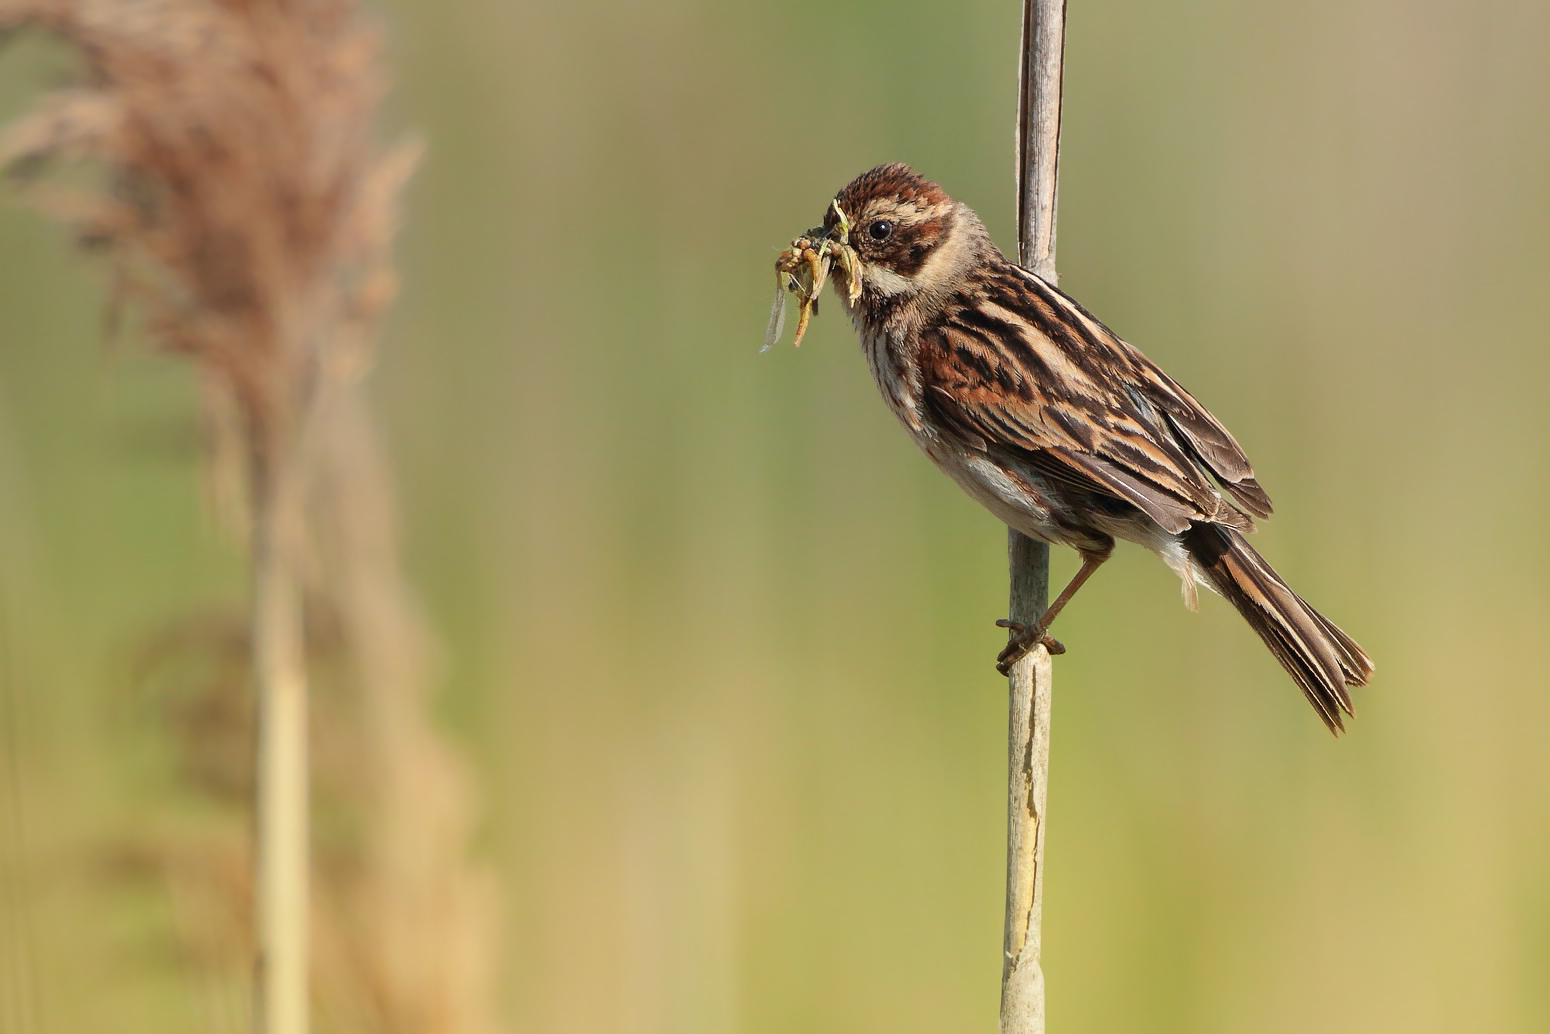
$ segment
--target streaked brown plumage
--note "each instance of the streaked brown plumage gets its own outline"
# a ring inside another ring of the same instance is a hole
[[[1240,446],[1220,423],[1184,389],[1065,294],[1002,256],[975,213],[905,166],[895,164],[872,169],[846,186],[834,200],[848,218],[848,242],[861,261],[860,295],[836,291],[852,316],[871,370],[889,406],[932,460],[1002,521],[1029,536],[1078,550],[1083,567],[1035,626],[1017,630],[998,662],[1003,671],[1041,641],[1060,649],[1047,635],[1050,623],[1090,574],[1111,554],[1117,538],[1136,542],[1155,552],[1182,577],[1186,602],[1193,608],[1199,582],[1230,600],[1293,677],[1332,732],[1343,729],[1342,714],[1353,714],[1347,685],[1364,685],[1374,666],[1356,643],[1297,596],[1243,538],[1272,508]],[[832,205],[817,236],[837,234],[840,217]]]

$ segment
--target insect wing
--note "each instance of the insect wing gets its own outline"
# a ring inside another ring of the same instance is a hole
[[[761,353],[769,351],[780,338],[784,328],[786,313],[786,288],[778,275],[775,296]]]

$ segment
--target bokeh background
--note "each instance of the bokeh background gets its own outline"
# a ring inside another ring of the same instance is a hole
[[[996,1019],[1003,884],[1005,692],[991,665],[1005,602],[1004,533],[918,455],[877,398],[846,322],[824,310],[802,348],[759,355],[776,253],[852,175],[880,161],[907,160],[973,206],[1011,247],[1016,3],[519,4],[394,2],[380,6],[395,81],[385,130],[426,140],[400,251],[405,291],[386,330],[372,391],[396,470],[407,562],[440,645],[436,719],[470,766],[482,805],[472,853],[498,877],[497,1007],[512,1032],[650,1034],[990,1030]],[[1183,382],[1236,432],[1280,509],[1257,542],[1300,591],[1357,636],[1379,664],[1348,737],[1334,742],[1278,667],[1221,600],[1183,610],[1172,574],[1134,548],[1123,551],[1060,621],[1044,939],[1053,1031],[1532,1032],[1550,1029],[1550,754],[1547,333],[1550,322],[1550,6],[1507,1],[1076,2],[1069,9],[1059,257],[1063,285]],[[176,888],[113,875],[126,838],[175,826],[200,805],[175,786],[176,736],[128,675],[148,638],[193,611],[241,605],[244,568],[202,508],[192,373],[135,345],[102,348],[101,287],[56,227],[11,206],[0,214],[0,951],[18,1031],[234,1029],[241,974],[213,983],[181,943]],[[9,115],[70,66],[57,51],[0,54],[0,103]]]

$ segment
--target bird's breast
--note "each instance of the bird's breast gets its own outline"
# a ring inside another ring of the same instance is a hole
[[[869,368],[885,401],[896,416],[924,448],[931,435],[922,413],[923,388],[918,371],[905,357],[905,342],[901,335],[871,328],[857,318],[856,327]]]

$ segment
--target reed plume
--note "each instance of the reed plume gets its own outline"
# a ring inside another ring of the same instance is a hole
[[[251,559],[251,599],[245,627],[256,705],[254,910],[257,1030],[291,1034],[308,1029],[309,740],[304,603],[338,617],[364,722],[350,749],[369,763],[376,793],[356,795],[366,845],[351,864],[317,868],[369,877],[326,903],[336,923],[319,932],[334,979],[325,986],[357,1003],[328,1012],[372,1030],[481,1031],[490,1027],[479,967],[458,951],[435,951],[427,939],[484,944],[486,883],[460,867],[473,808],[462,771],[425,721],[424,634],[397,569],[380,462],[354,385],[368,363],[374,324],[397,290],[389,259],[400,188],[414,162],[413,148],[378,148],[372,120],[382,89],[378,35],[348,0],[0,0],[0,34],[28,28],[55,36],[79,55],[85,69],[77,84],[52,92],[0,134],[0,163],[41,209],[71,225],[83,243],[106,256],[114,308],[131,313],[158,348],[194,360],[202,376],[216,483],[232,483]],[[406,836],[405,822],[432,814],[434,845]]]

